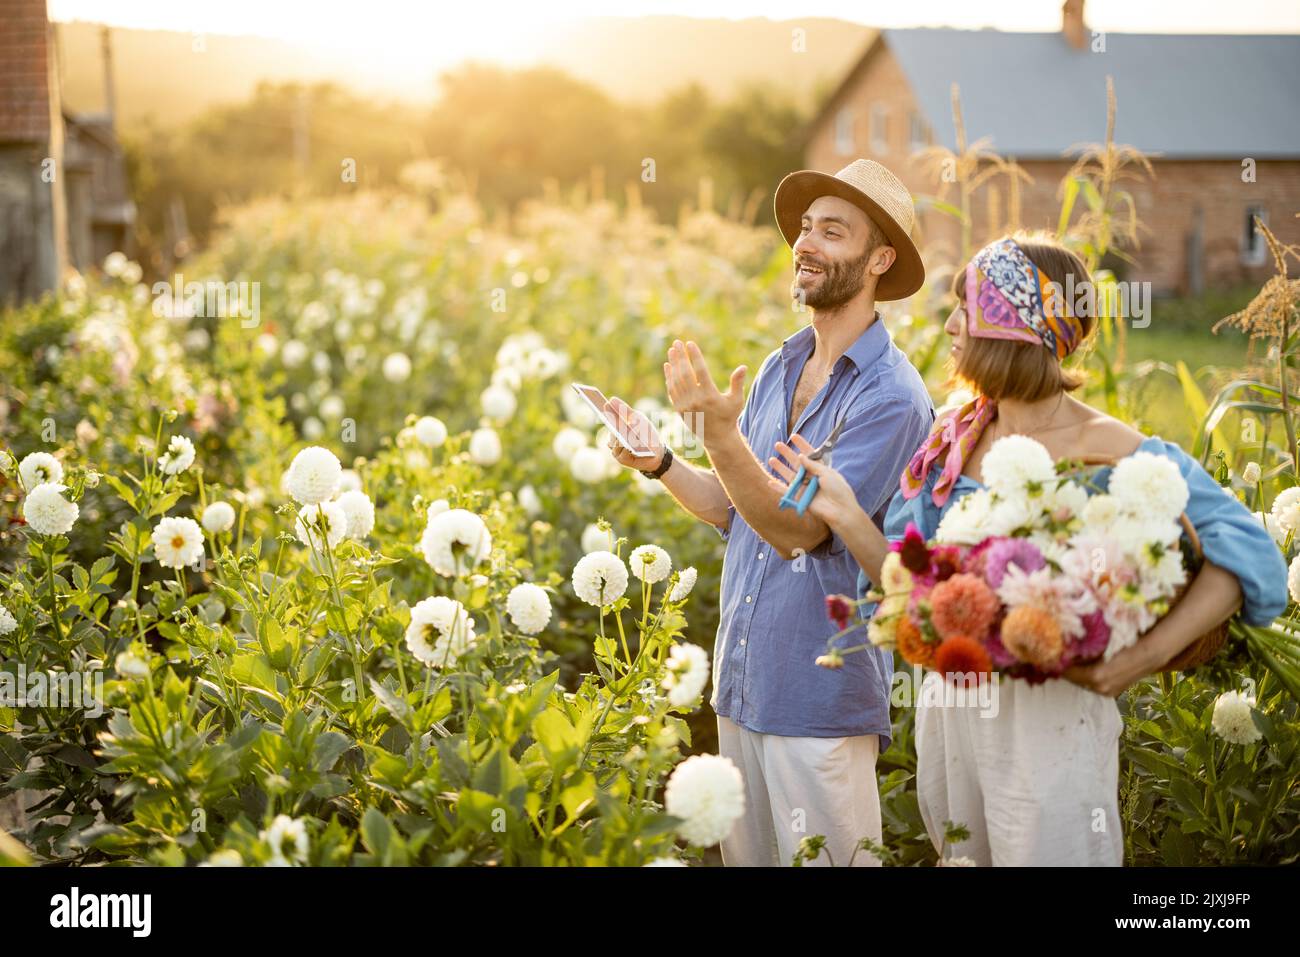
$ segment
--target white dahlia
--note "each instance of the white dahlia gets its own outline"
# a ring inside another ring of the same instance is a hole
[[[571,474],[579,481],[585,484],[595,484],[605,479],[608,474],[606,462],[612,458],[609,453],[595,447],[585,445],[575,452],[569,463]]]
[[[232,528],[236,519],[235,509],[229,503],[222,501],[215,501],[206,506],[202,513],[201,520],[204,529],[213,535],[228,531]]]
[[[663,548],[652,544],[638,546],[630,553],[629,562],[633,573],[638,579],[653,585],[667,578],[671,571],[672,563],[670,556]]]
[[[418,442],[427,447],[434,448],[442,446],[448,437],[448,431],[446,426],[439,418],[432,416],[422,416],[416,422],[413,428],[414,434]]]
[[[690,566],[678,573],[678,578],[676,583],[669,593],[668,600],[672,602],[682,601],[689,595],[697,581],[697,571],[694,566]]]
[[[411,610],[411,619],[405,634],[406,644],[414,656],[429,667],[439,668],[456,663],[475,641],[474,623],[460,602],[444,596],[433,596],[418,602]]]
[[[488,387],[481,393],[480,400],[482,413],[490,419],[497,421],[506,421],[512,418],[517,408],[517,401],[514,393],[504,385],[494,384]]]
[[[1183,512],[1189,497],[1187,485],[1177,465],[1167,457],[1147,452],[1137,452],[1119,461],[1113,469],[1109,482],[1109,492],[1124,510],[1150,518],[1174,520]]]
[[[197,564],[204,552],[204,543],[202,531],[197,523],[191,518],[170,516],[162,518],[152,531],[152,542],[156,559],[164,567],[176,569]]]
[[[589,523],[584,529],[580,539],[580,544],[584,553],[611,549],[613,544],[613,536],[611,531],[604,530],[596,523]]]
[[[375,508],[370,498],[360,490],[353,489],[344,492],[335,499],[336,504],[345,512],[347,530],[346,535],[353,540],[360,541],[370,534],[375,525]]]
[[[588,445],[588,438],[587,434],[571,426],[564,426],[556,434],[552,443],[552,451],[562,462],[570,463],[578,450]]]
[[[33,452],[23,458],[18,467],[21,480],[25,489],[30,490],[42,484],[49,483],[58,483],[63,480],[64,472],[62,465],[53,455],[45,452]]]
[[[521,632],[531,635],[539,633],[548,625],[552,612],[549,597],[544,589],[533,583],[521,583],[513,588],[507,598],[506,607],[507,613],[513,623]]]
[[[668,698],[671,705],[681,707],[691,704],[700,696],[711,672],[708,654],[702,647],[691,643],[679,643],[672,646],[665,661],[666,673],[661,686],[669,691]]]
[[[281,813],[275,817],[270,827],[260,832],[260,838],[271,848],[271,858],[268,866],[293,866],[307,863],[309,855],[309,839],[305,823],[302,819],[295,819]]]
[[[329,450],[319,446],[310,446],[297,453],[288,471],[284,484],[292,498],[302,505],[311,505],[326,501],[334,495],[342,476],[342,467],[338,458]]]
[[[18,626],[17,620],[14,616],[4,605],[0,605],[0,636],[4,636],[13,632]]]
[[[481,466],[490,466],[495,464],[502,458],[502,444],[499,434],[493,429],[489,427],[484,427],[475,430],[470,436],[469,447],[469,453],[472,461]]]
[[[1212,716],[1212,729],[1222,738],[1232,744],[1244,745],[1252,743],[1260,739],[1262,735],[1252,719],[1252,712],[1256,703],[1254,697],[1249,697],[1238,691],[1222,693],[1215,701]]]
[[[193,463],[195,459],[195,449],[193,444],[186,436],[176,435],[171,438],[166,450],[158,459],[158,466],[163,473],[169,475],[179,474],[187,470]]]
[[[298,512],[295,524],[295,532],[301,542],[317,551],[331,550],[348,535],[348,515],[338,502],[328,501],[304,506]],[[322,521],[324,525],[322,541]]]
[[[1276,496],[1272,504],[1271,513],[1278,527],[1284,532],[1293,532],[1300,528],[1300,487],[1292,487],[1284,490]]]
[[[447,510],[431,516],[421,539],[420,547],[426,561],[440,575],[452,577],[470,569],[489,557],[492,545],[491,535],[482,519],[466,509],[457,508]]]
[[[608,551],[593,551],[579,560],[572,573],[572,585],[579,598],[591,605],[601,607],[613,604],[626,590],[629,578],[627,568],[618,556]]]
[[[56,483],[44,483],[32,489],[25,498],[23,509],[23,515],[29,526],[36,534],[49,535],[63,535],[70,530],[79,516],[79,508],[77,504],[66,500],[62,493],[66,491],[66,486]]]
[[[678,833],[692,844],[703,847],[712,846],[727,837],[735,823],[744,812],[745,805],[742,776],[730,759],[717,755],[696,755],[686,759],[672,772],[665,793],[665,808],[667,813],[683,820],[678,826]]]
[[[981,475],[984,484],[996,492],[1004,494],[1017,494],[1025,490],[1032,484],[1040,484],[1052,480],[1056,475],[1054,462],[1044,446],[1029,437],[1021,435],[1009,435],[995,440],[981,463]]]

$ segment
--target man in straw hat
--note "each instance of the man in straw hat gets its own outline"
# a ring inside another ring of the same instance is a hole
[[[717,389],[700,345],[675,340],[663,368],[672,405],[706,448],[713,467],[709,472],[672,457],[643,416],[615,397],[609,406],[628,426],[647,436],[658,457],[648,460],[611,447],[619,462],[662,480],[682,508],[715,526],[726,542],[711,701],[719,722],[719,751],[738,765],[745,784],[746,810],[721,848],[725,865],[788,865],[804,837],[824,835],[827,849],[815,863],[879,864],[871,854],[853,852],[862,837],[881,838],[881,814],[875,772],[877,755],[889,745],[892,654],[875,648],[845,657],[837,670],[816,664],[839,627],[827,618],[827,595],[855,595],[858,569],[843,543],[820,519],[778,506],[786,487],[759,459],[781,449],[794,432],[817,446],[843,421],[833,454],[835,467],[852,485],[864,510],[880,525],[905,464],[929,431],[935,413],[921,377],[890,339],[875,303],[910,297],[924,282],[924,267],[910,236],[914,213],[911,195],[892,173],[876,162],[860,158],[834,175],[805,170],[784,177],[774,201],[777,224],[793,251],[792,300],[813,318],[765,358],[746,399],[743,364],[732,373],[727,391]],[[847,640],[850,645],[864,641],[861,628]]]

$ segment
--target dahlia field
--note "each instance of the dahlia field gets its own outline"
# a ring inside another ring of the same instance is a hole
[[[589,381],[645,410],[679,455],[702,456],[666,402],[660,364],[673,337],[707,342],[711,362],[753,365],[807,319],[789,310],[789,254],[776,233],[700,212],[671,227],[609,205],[532,204],[510,223],[490,222],[466,196],[363,196],[257,205],[232,212],[212,248],[162,284],[142,284],[139,266],[117,255],[55,296],[0,316],[0,760],[0,858],[8,863],[212,865],[670,865],[708,863],[742,806],[738,771],[713,751],[714,718],[707,704],[723,545],[714,530],[685,516],[655,483],[613,463],[595,419],[568,386]],[[1194,674],[1152,677],[1125,694],[1120,787],[1130,864],[1290,863],[1300,854],[1300,782],[1295,629],[1289,616],[1271,629],[1236,629],[1227,651]],[[1289,556],[1300,517],[1288,396],[1251,369],[1218,379],[1179,368],[1188,424],[1183,440],[1268,524]],[[910,707],[897,702],[893,747],[879,758],[887,864],[935,863],[916,805]],[[939,287],[884,312],[888,328],[945,402]],[[1137,420],[1151,369],[1123,368],[1107,338],[1097,349],[1094,399]]]

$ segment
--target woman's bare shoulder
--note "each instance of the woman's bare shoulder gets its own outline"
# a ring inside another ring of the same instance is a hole
[[[1137,430],[1117,419],[1092,409],[1092,413],[1081,425],[1080,432],[1081,444],[1087,453],[1109,455],[1117,457],[1127,456],[1136,450],[1147,437]]]

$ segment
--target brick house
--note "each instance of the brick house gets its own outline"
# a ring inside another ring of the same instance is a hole
[[[1155,178],[1126,179],[1119,185],[1132,193],[1142,225],[1132,267],[1116,266],[1128,279],[1150,281],[1155,294],[1196,293],[1206,286],[1257,284],[1272,273],[1272,261],[1250,218],[1258,213],[1284,242],[1300,242],[1300,76],[1300,36],[1099,34],[1084,26],[1082,0],[1066,0],[1061,33],[1040,34],[944,29],[882,30],[806,128],[806,166],[833,173],[858,155],[876,159],[895,171],[919,200],[918,238],[931,266],[954,265],[960,230],[953,216],[925,206],[924,197],[952,202],[955,188],[918,154],[929,145],[957,146],[950,87],[958,85],[968,143],[987,137],[991,150],[1018,163],[1033,179],[1020,187],[1018,226],[1055,229],[1061,209],[1058,188],[1081,144],[1105,140],[1107,76],[1113,77],[1118,104],[1114,142],[1134,146],[1151,156]],[[1007,229],[1010,191],[1004,177],[995,177],[993,189],[978,191],[972,204],[973,240],[978,244]]]
[[[0,0],[0,165],[0,304],[25,301],[57,287],[67,267],[84,270],[101,262],[110,251],[130,252],[136,210],[130,198],[124,156],[115,134],[111,58],[107,29],[104,35],[105,111],[94,114],[67,111],[61,99],[56,36],[47,16],[46,0]]]

